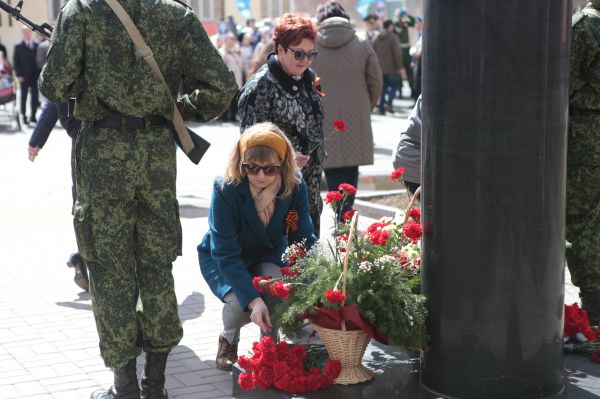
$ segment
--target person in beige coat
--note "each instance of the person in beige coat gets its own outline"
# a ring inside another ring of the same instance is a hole
[[[320,80],[322,90],[325,95],[321,98],[324,110],[325,149],[327,155],[324,165],[328,190],[337,190],[340,183],[349,183],[356,187],[358,180],[359,165],[373,165],[373,136],[371,124],[371,110],[376,105],[382,86],[382,74],[376,54],[368,40],[360,39],[351,25],[349,16],[337,1],[329,1],[317,9],[318,34],[315,48],[319,51],[319,56],[313,62],[312,66]],[[342,119],[347,127],[344,133],[327,134],[333,130],[332,121]],[[351,209],[355,196],[351,196],[346,202],[340,215]]]

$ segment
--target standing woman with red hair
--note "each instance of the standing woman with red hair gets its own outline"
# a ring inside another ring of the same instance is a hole
[[[323,111],[319,92],[316,87],[314,72],[309,68],[317,54],[315,47],[317,32],[316,26],[309,17],[294,13],[286,13],[277,20],[273,33],[275,51],[268,55],[266,64],[251,77],[241,89],[238,102],[238,117],[241,131],[254,124],[267,121],[275,124],[282,129],[291,142],[296,152],[296,158],[307,186],[310,208],[310,214],[314,228],[315,236],[319,235],[322,200],[320,196],[320,188],[324,157]]]

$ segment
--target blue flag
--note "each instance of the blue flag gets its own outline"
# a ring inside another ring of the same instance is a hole
[[[357,2],[356,9],[357,11],[363,18],[367,16],[369,8],[373,1],[374,0],[360,0]]]
[[[236,5],[238,10],[243,17],[247,19],[251,18],[250,8],[249,4],[250,0],[236,0]]]

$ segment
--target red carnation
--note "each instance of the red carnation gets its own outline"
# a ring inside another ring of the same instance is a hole
[[[271,294],[278,297],[285,299],[289,298],[290,292],[290,286],[289,284],[285,284],[280,281],[276,281],[278,282],[273,283],[271,287]]]
[[[384,246],[386,245],[389,238],[389,234],[388,231],[384,230],[376,230],[370,233],[369,234],[369,238],[372,244],[377,245]]]
[[[252,373],[240,373],[239,377],[238,378],[238,383],[242,390],[246,391],[250,391],[254,390],[255,386]]]
[[[390,176],[390,180],[398,180],[403,176],[405,172],[405,168],[401,167],[393,171]]]
[[[326,200],[324,200],[326,204],[335,203],[342,201],[344,198],[343,194],[338,191],[331,191],[326,194],[325,199]]]
[[[239,355],[237,362],[239,366],[243,369],[247,371],[252,370],[254,369],[254,365],[251,359],[248,359],[245,355],[241,355],[240,357]]]
[[[292,270],[291,268],[286,266],[287,267],[282,267],[280,268],[282,276],[287,277],[293,277],[301,274],[300,272]],[[294,261],[296,260],[294,256]]]
[[[342,216],[342,218],[345,222],[346,221],[352,218],[354,214],[355,212],[356,214],[356,210],[351,209],[351,210],[346,211]]]
[[[328,290],[325,295],[325,297],[328,302],[337,304],[342,302],[346,300],[346,295],[341,292],[342,291],[334,290]]]
[[[345,132],[346,130],[346,124],[343,120],[339,119],[337,119],[332,122],[332,124],[333,128],[341,133]]]
[[[403,230],[403,234],[408,238],[414,243],[416,243],[422,236],[422,229],[420,224],[416,222],[411,221],[404,223]]]
[[[411,209],[409,212],[409,217],[413,219],[418,222],[420,222],[421,214],[421,210],[419,209]]]
[[[343,183],[339,185],[338,190],[348,195],[353,195],[355,194],[357,190],[353,185],[347,183]]]
[[[323,373],[328,380],[332,382],[338,377],[341,372],[341,363],[339,360],[333,359],[329,359],[326,364],[324,368]]]
[[[273,276],[268,276],[264,277],[260,276],[256,276],[258,277],[254,277],[252,281],[253,285],[255,288],[259,293],[263,293],[264,291],[265,286],[267,286],[268,288],[267,281],[273,278],[271,277]]]

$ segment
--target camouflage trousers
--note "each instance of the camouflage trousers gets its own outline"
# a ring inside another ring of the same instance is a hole
[[[566,238],[573,246],[566,249],[566,256],[573,283],[579,287],[582,292],[600,291],[600,142],[600,113],[589,112],[585,113],[571,111],[568,142],[566,196]]]
[[[76,145],[77,199],[73,212],[78,247],[89,269],[92,306],[100,342],[100,351],[107,367],[120,368],[143,351],[167,354],[181,340],[183,332],[179,318],[171,264],[181,252],[181,229],[176,192],[176,163],[173,139],[167,127],[156,127],[143,130],[123,130],[82,126]],[[135,311],[139,294],[144,311]]]

